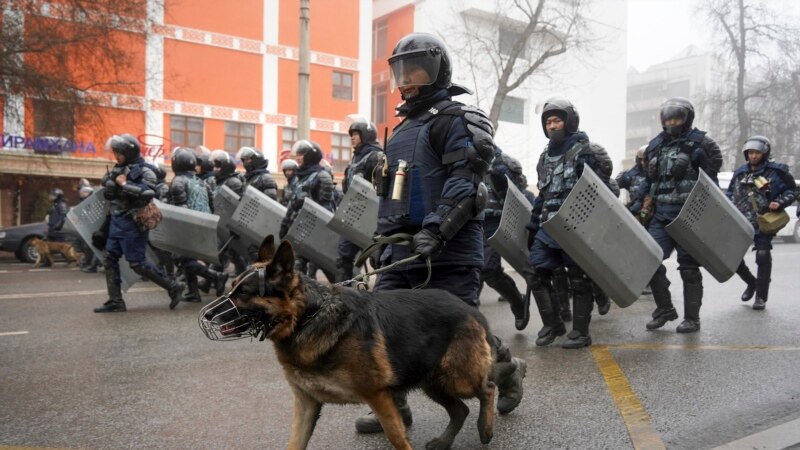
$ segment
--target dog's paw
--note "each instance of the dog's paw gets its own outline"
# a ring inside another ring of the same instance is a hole
[[[452,443],[452,441],[445,441],[440,438],[435,438],[430,441],[425,446],[426,450],[450,450]]]

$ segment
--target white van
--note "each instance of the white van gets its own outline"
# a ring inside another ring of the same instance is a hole
[[[797,204],[795,203],[786,208],[786,212],[790,215],[790,222],[782,229],[775,235],[787,242],[800,243],[800,222],[797,218],[796,213]],[[726,192],[732,178],[732,172],[721,172],[718,175],[720,189]],[[800,180],[795,180],[796,184],[800,187]]]

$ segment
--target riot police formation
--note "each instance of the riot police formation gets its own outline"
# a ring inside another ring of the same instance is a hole
[[[69,208],[65,199],[63,190],[59,188],[54,188],[50,190],[49,199],[52,202],[47,211],[47,228],[46,239],[50,241],[66,241],[66,233],[62,230],[65,223]]]
[[[795,182],[786,164],[777,163],[770,159],[771,145],[769,140],[762,136],[751,136],[744,144],[742,150],[746,163],[735,170],[727,190],[727,194],[737,208],[755,228],[754,249],[756,253],[757,275],[753,276],[743,259],[736,272],[747,285],[741,297],[741,301],[749,301],[755,295],[753,310],[763,310],[768,297],[772,264],[771,250],[774,231],[760,229],[757,216],[770,212],[780,212],[795,201]]]
[[[250,186],[265,194],[274,200],[277,200],[277,184],[270,174],[268,168],[268,161],[260,150],[250,147],[242,147],[237,154],[237,158],[241,160],[246,171],[244,176],[245,178],[245,187]]]
[[[422,259],[399,268],[390,268],[380,274],[374,287],[375,291],[410,288],[423,285],[451,292],[468,304],[476,306],[483,258],[482,212],[486,202],[486,188],[483,183],[494,154],[493,127],[483,112],[452,100],[453,96],[468,93],[467,89],[451,83],[451,66],[447,49],[437,37],[422,33],[413,33],[402,38],[395,47],[389,60],[391,74],[404,102],[397,109],[400,121],[385,146],[386,170],[373,180],[379,195],[378,235],[410,240],[411,246],[388,241],[378,258],[381,266],[393,264],[414,254],[430,261],[431,273]],[[510,351],[498,337],[492,337],[497,359],[495,381],[499,389],[498,410],[502,415],[511,411],[522,401],[522,382],[526,368],[526,361],[511,357]],[[380,432],[382,428],[378,419],[371,414],[357,419],[356,430],[363,433]],[[404,395],[397,395],[395,400],[405,424],[410,425],[413,417]]]
[[[343,184],[343,192],[346,193],[356,176],[361,177],[372,184],[373,174],[381,159],[383,151],[379,146],[377,140],[377,131],[373,123],[364,119],[351,123],[348,132],[350,136],[353,149],[353,156],[345,170]],[[354,261],[361,248],[345,238],[341,236],[338,247],[338,257],[336,262],[337,268],[336,281],[340,282],[353,279]]]
[[[594,302],[591,280],[560,246],[540,225],[556,214],[587,166],[600,175],[604,182],[608,183],[611,171],[610,162],[604,149],[596,144],[591,143],[587,134],[579,130],[579,113],[567,98],[553,97],[544,104],[541,119],[542,128],[549,141],[537,164],[539,194],[534,204],[529,228],[532,235],[530,251],[530,266],[524,274],[530,292],[533,296],[544,326],[537,335],[536,346],[550,345],[557,337],[566,333],[566,328],[560,315],[560,300],[552,295],[553,272],[565,267],[573,295],[572,329],[562,347],[567,348],[578,348],[590,345],[589,325]],[[559,286],[561,291],[556,297],[564,296],[563,286]]]
[[[124,255],[134,272],[158,285],[167,291],[171,300],[169,304],[171,310],[180,302],[184,284],[173,279],[166,278],[162,272],[146,259],[145,252],[149,231],[140,229],[134,217],[153,200],[155,195],[156,177],[152,166],[146,163],[141,156],[140,145],[136,138],[128,134],[115,135],[107,140],[106,149],[114,153],[118,163],[103,177],[104,197],[111,202],[108,232],[105,241],[106,258],[104,262],[107,289],[109,298],[101,307],[95,308],[94,312],[126,312],[126,306],[122,297],[119,259]]]
[[[499,228],[504,202],[507,192],[509,178],[521,192],[527,188],[527,180],[522,171],[521,164],[514,158],[506,154],[498,147],[495,151],[491,167],[486,178],[487,194],[487,205],[484,211],[484,237],[483,252],[484,264],[481,271],[481,283],[486,283],[508,302],[515,319],[515,328],[521,331],[526,327],[530,317],[529,312],[529,297],[523,297],[512,278],[505,272],[502,266],[500,255],[489,245],[488,240]]]
[[[198,212],[213,213],[213,208],[211,187],[196,174],[197,161],[194,152],[187,148],[178,148],[173,151],[172,158],[172,168],[174,175],[170,188],[170,204],[191,209]],[[216,271],[194,258],[183,256],[178,256],[175,261],[183,271],[186,281],[187,291],[181,299],[188,302],[201,302],[198,283],[198,277],[202,277],[212,283],[218,296],[223,294],[228,275],[220,271]]]
[[[695,114],[693,106],[686,98],[672,98],[661,106],[660,117],[663,131],[649,142],[645,157],[647,168],[646,176],[639,189],[638,198],[644,199],[645,194],[649,194],[653,201],[655,212],[648,226],[648,231],[663,250],[663,259],[667,258],[677,249],[678,268],[683,282],[684,306],[684,320],[677,328],[678,333],[697,332],[700,328],[700,311],[703,293],[702,275],[697,261],[667,233],[664,227],[676,218],[698,179],[701,169],[715,181],[722,162],[719,147],[705,132],[692,127]],[[665,266],[661,264],[649,283],[656,305],[651,321],[645,326],[649,330],[661,328],[668,322],[678,318],[678,314],[673,305]]]

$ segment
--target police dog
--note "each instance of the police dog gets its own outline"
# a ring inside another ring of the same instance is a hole
[[[36,249],[38,255],[33,268],[38,268],[45,259],[50,267],[54,265],[54,260],[53,255],[59,253],[67,260],[67,266],[74,262],[77,263],[78,257],[74,247],[71,242],[61,241],[48,241],[37,238],[32,238],[30,241],[30,245]]]
[[[295,255],[290,243],[284,240],[276,250],[272,236],[268,236],[260,247],[257,261],[235,280],[231,292],[202,309],[199,319],[206,335],[212,339],[253,336],[271,340],[294,396],[294,410],[289,449],[306,449],[324,403],[366,403],[373,409],[392,445],[398,449],[411,449],[400,414],[392,397],[418,388],[447,410],[450,420],[444,433],[426,444],[427,449],[449,449],[470,411],[462,399],[477,397],[481,403],[477,424],[481,442],[487,444],[492,438],[495,391],[491,335],[486,319],[478,310],[467,305],[456,297],[442,290],[397,290],[377,293],[321,284],[294,270]]]

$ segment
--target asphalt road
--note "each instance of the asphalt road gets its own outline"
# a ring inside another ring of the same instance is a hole
[[[151,283],[138,283],[125,296],[129,312],[120,314],[93,314],[91,309],[106,300],[103,274],[85,274],[57,263],[56,269],[32,270],[30,266],[0,259],[0,446],[101,449],[213,449],[286,448],[291,420],[292,397],[269,342],[213,342],[206,340],[196,324],[200,305],[183,303],[170,312],[166,294]],[[507,340],[515,354],[529,361],[523,402],[513,413],[496,419],[494,440],[481,447],[475,425],[477,402],[469,401],[472,413],[453,446],[457,449],[598,448],[711,448],[749,437],[760,448],[784,448],[800,441],[783,430],[783,441],[774,439],[776,426],[798,431],[793,421],[800,419],[800,305],[798,301],[800,245],[776,243],[772,289],[766,311],[756,312],[738,299],[745,285],[735,278],[721,285],[706,274],[701,332],[688,335],[674,333],[678,320],[655,332],[644,329],[655,304],[646,296],[625,310],[613,306],[609,315],[592,317],[593,348],[566,351],[556,345],[540,349],[533,344],[540,322],[535,311],[527,330],[516,332],[508,305],[496,301],[497,296],[490,288],[483,291],[481,310],[487,315],[495,333]],[[363,406],[328,406],[323,409],[310,449],[378,449],[391,447],[382,435],[363,436],[355,433],[352,422],[367,409]],[[420,394],[411,394],[414,423],[408,433],[413,446],[421,448],[446,427],[446,412]],[[677,309],[681,310],[682,288],[674,259],[667,262]],[[745,259],[754,267],[752,254]]]

